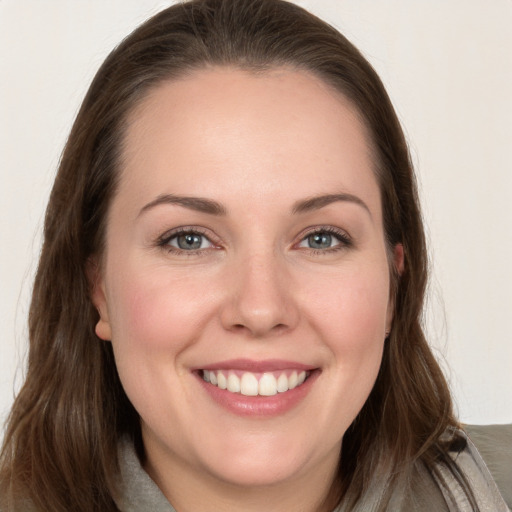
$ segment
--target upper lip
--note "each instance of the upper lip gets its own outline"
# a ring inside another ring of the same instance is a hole
[[[257,373],[284,370],[302,370],[307,371],[316,369],[316,367],[314,366],[294,361],[277,359],[259,360],[259,361],[247,359],[231,359],[217,362],[196,368],[195,370],[208,370],[210,371],[230,369]]]

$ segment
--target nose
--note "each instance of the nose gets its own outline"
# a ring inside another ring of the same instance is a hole
[[[255,256],[244,259],[232,269],[228,279],[227,294],[221,316],[221,321],[226,330],[243,333],[255,338],[262,338],[282,333],[293,329],[299,321],[299,311],[292,292],[291,281],[282,262],[273,254]]]

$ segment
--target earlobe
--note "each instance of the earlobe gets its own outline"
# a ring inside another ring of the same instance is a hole
[[[393,250],[393,260],[394,266],[399,277],[403,274],[404,268],[404,249],[403,245],[401,243],[397,244],[396,244]]]
[[[394,246],[393,251],[393,265],[396,278],[398,280],[403,273],[405,264],[404,248],[403,245],[400,243]],[[385,338],[387,339],[391,330],[392,325],[394,316],[395,302],[395,297],[397,282],[395,285],[391,287],[390,296],[388,307],[386,323],[386,331]]]
[[[108,308],[103,277],[102,278],[100,267],[96,259],[90,259],[87,264],[87,277],[89,282],[90,292],[90,297],[92,302],[99,314],[99,318],[95,327],[95,334],[101,339],[105,341],[111,341],[111,330],[108,312]]]
[[[95,332],[98,337],[99,338],[105,341],[110,341],[111,339],[111,333],[110,324],[106,321],[102,319],[100,314],[100,318],[97,323],[95,327]]]

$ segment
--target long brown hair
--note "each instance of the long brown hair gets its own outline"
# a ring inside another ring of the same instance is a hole
[[[406,257],[402,276],[393,275],[395,317],[376,384],[362,410],[343,438],[338,500],[342,498],[348,509],[355,507],[374,479],[376,471],[387,467],[387,482],[380,503],[384,510],[402,472],[419,460],[433,473],[440,460],[450,464],[440,436],[455,424],[448,387],[425,339],[420,323],[427,277],[425,241],[414,176],[402,129],[380,79],[358,50],[335,29],[295,5],[279,0],[193,0],[165,9],[138,28],[111,53],[98,72],[82,104],[63,153],[45,217],[44,242],[35,281],[29,317],[30,348],[26,380],[12,408],[0,461],[0,499],[7,511],[27,499],[36,510],[69,511],[115,510],[118,439],[128,434],[140,448],[139,418],[120,385],[110,344],[98,339],[93,330],[98,317],[90,299],[87,265],[91,258],[102,254],[107,213],[117,185],[127,115],[161,81],[177,78],[197,68],[228,65],[256,71],[285,66],[315,74],[351,101],[369,130],[376,175],[381,189],[385,233],[389,250],[401,242]]]

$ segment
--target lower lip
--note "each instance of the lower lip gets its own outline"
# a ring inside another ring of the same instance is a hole
[[[302,400],[307,396],[320,372],[315,369],[309,376],[303,384],[291,390],[271,396],[247,396],[221,389],[203,380],[202,376],[198,372],[197,377],[203,388],[214,401],[221,406],[231,412],[239,416],[262,417],[270,417],[284,414],[299,405]]]

